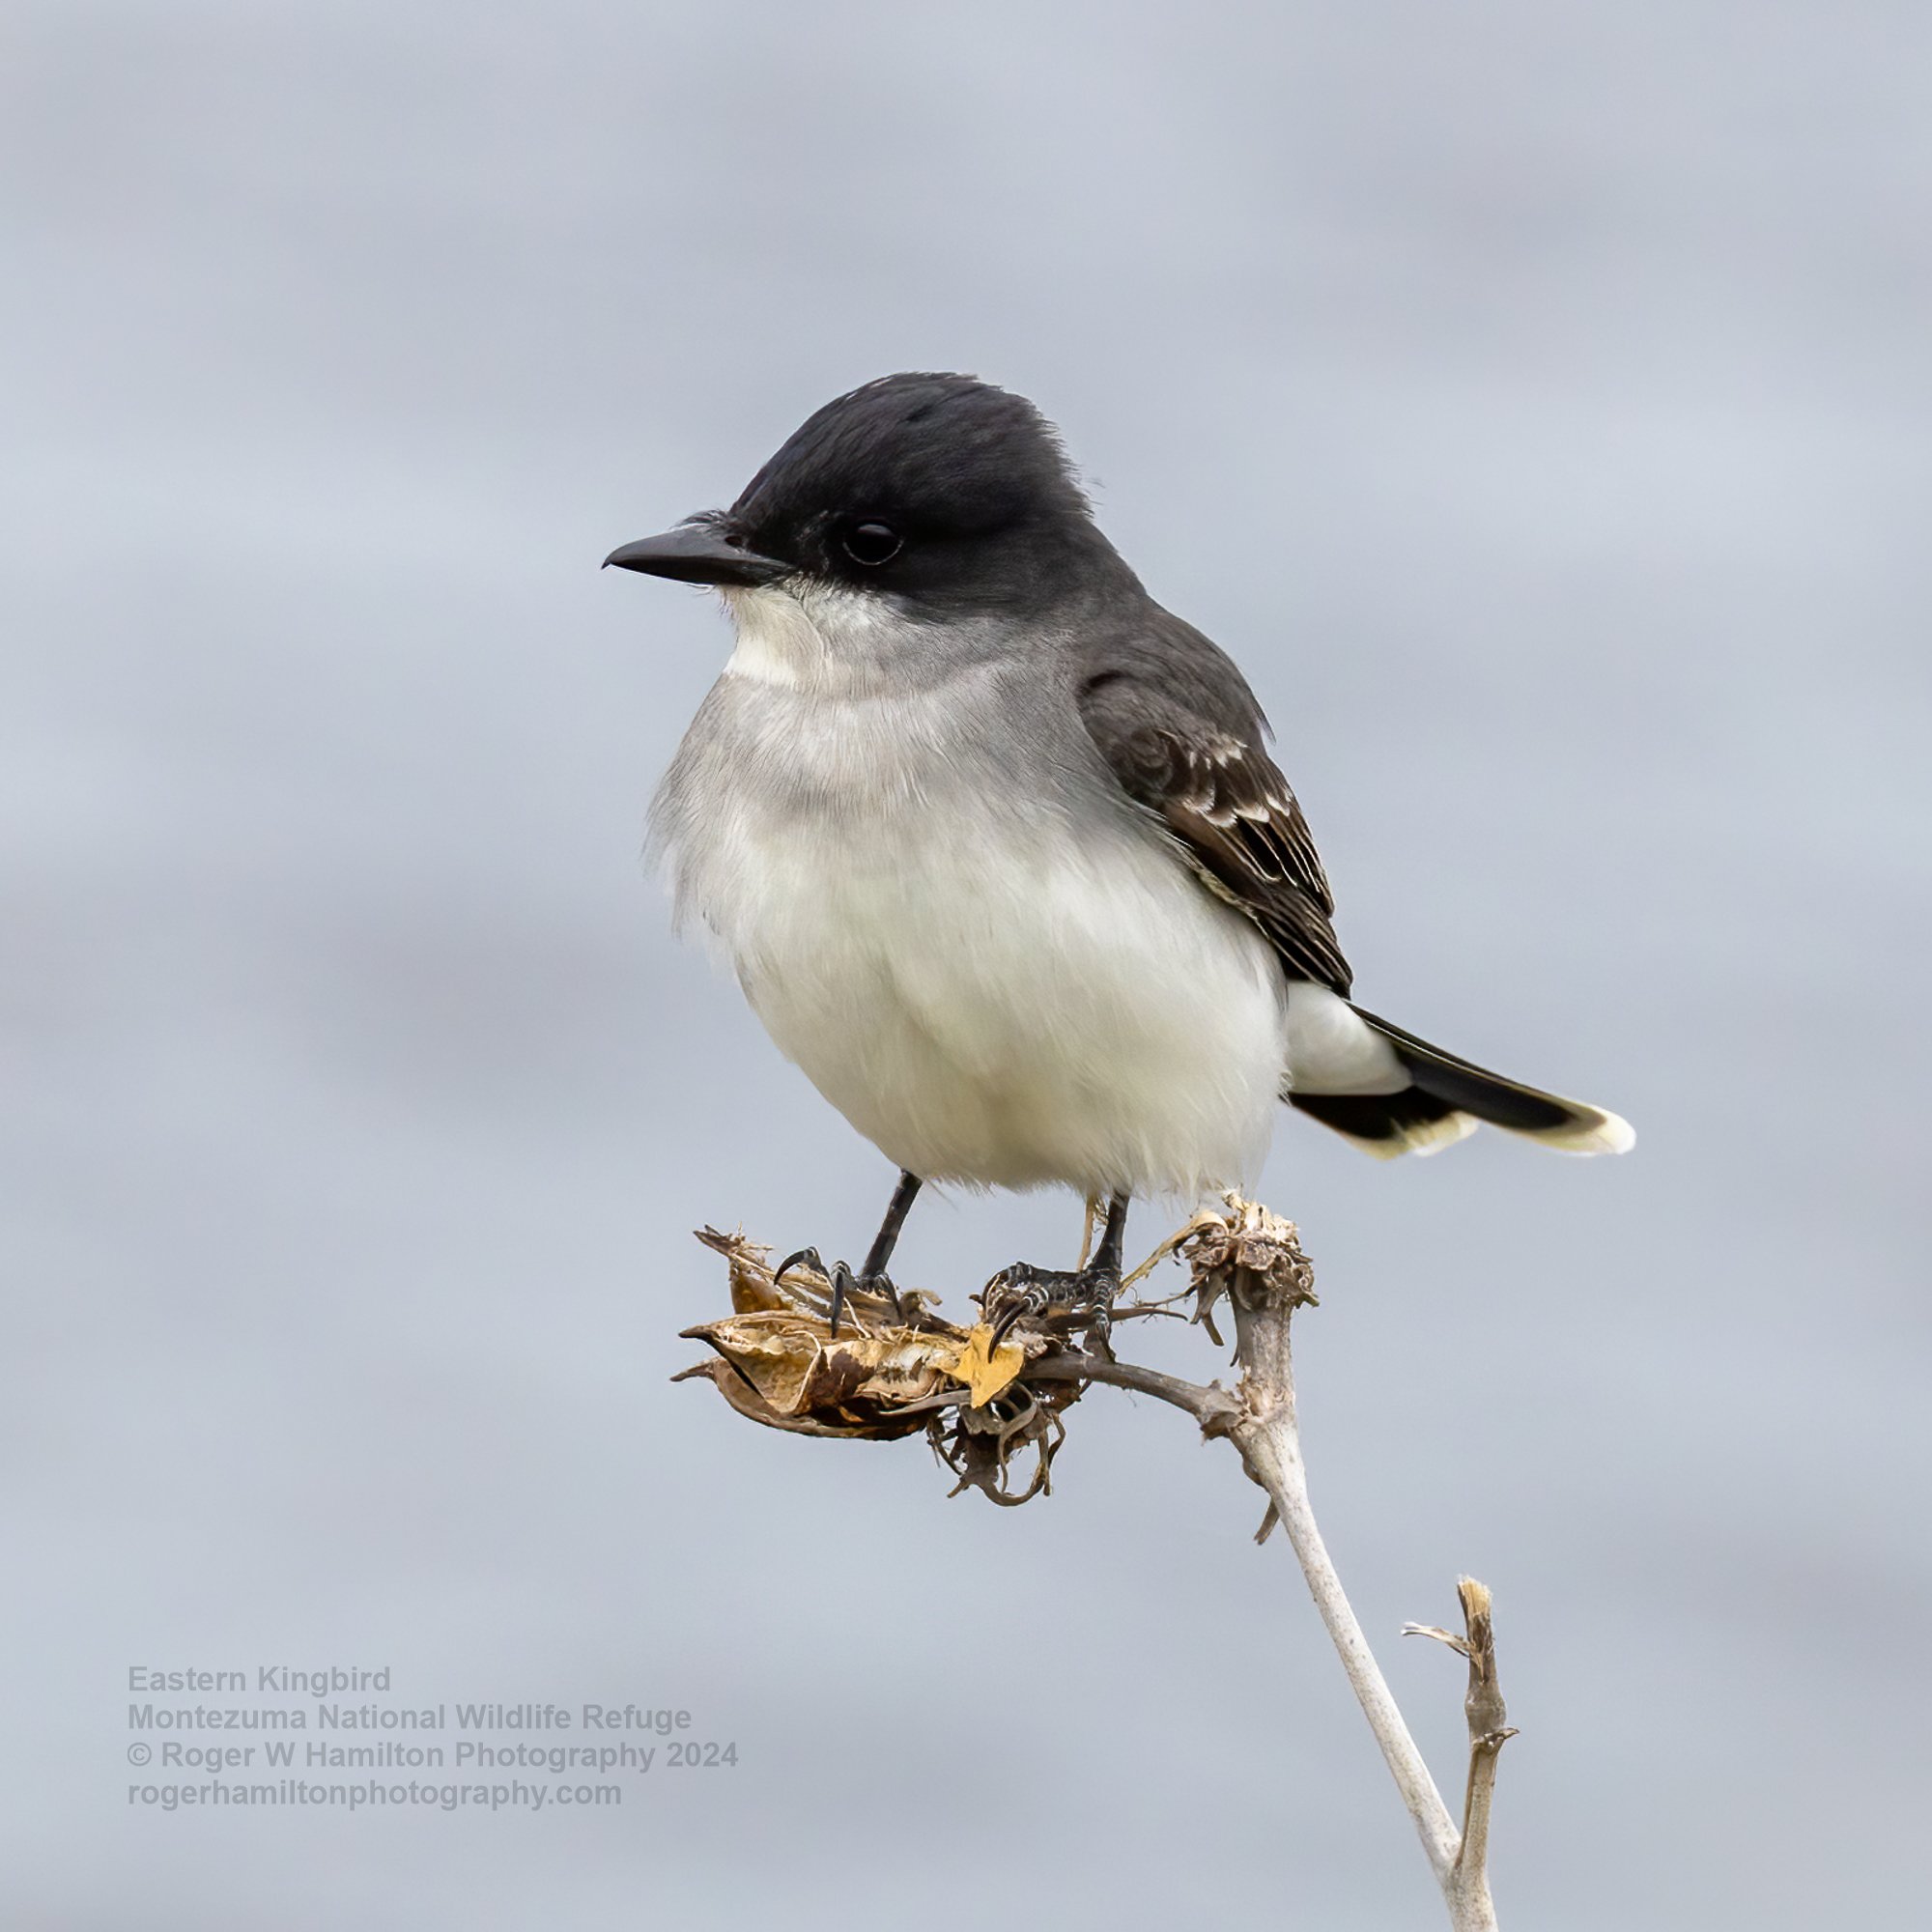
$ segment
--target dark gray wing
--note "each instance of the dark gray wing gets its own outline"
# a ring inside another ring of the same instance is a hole
[[[1333,896],[1303,814],[1287,781],[1264,748],[1266,722],[1236,668],[1207,639],[1163,611],[1149,635],[1090,651],[1077,696],[1080,713],[1095,747],[1126,795],[1159,817],[1208,888],[1249,917],[1274,944],[1289,975],[1349,994],[1352,974],[1333,933]]]

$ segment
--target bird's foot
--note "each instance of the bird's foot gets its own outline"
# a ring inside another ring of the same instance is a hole
[[[827,1266],[815,1247],[806,1247],[792,1254],[774,1271],[773,1280],[775,1288],[794,1266],[807,1265],[831,1287],[830,1322],[831,1337],[836,1340],[847,1298],[855,1294],[876,1297],[890,1303],[897,1320],[905,1320],[905,1309],[896,1287],[886,1273],[857,1275],[843,1260]]]
[[[1017,1263],[995,1275],[979,1297],[984,1319],[993,1328],[992,1346],[996,1349],[1015,1322],[1026,1318],[1044,1329],[1068,1336],[1084,1333],[1089,1347],[1110,1357],[1109,1334],[1114,1302],[1122,1288],[1121,1268],[1102,1264],[1072,1271],[1040,1268]]]

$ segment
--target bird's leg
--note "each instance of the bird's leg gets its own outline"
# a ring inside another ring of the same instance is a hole
[[[1051,1270],[1017,1263],[994,1277],[980,1296],[983,1315],[993,1327],[995,1348],[1019,1318],[1063,1319],[1068,1328],[1084,1327],[1098,1348],[1105,1349],[1113,1302],[1121,1288],[1125,1226],[1129,1198],[1124,1192],[1110,1197],[1100,1241],[1088,1264],[1076,1270]]]
[[[923,1184],[920,1177],[902,1169],[879,1231],[867,1254],[861,1283],[880,1282],[895,1295],[886,1272],[908,1212]]]
[[[857,1276],[842,1260],[827,1268],[814,1248],[805,1248],[789,1256],[774,1273],[775,1284],[793,1266],[804,1261],[831,1284],[830,1332],[836,1340],[846,1296],[853,1291],[881,1295],[891,1300],[895,1310],[902,1318],[904,1313],[896,1289],[886,1271],[907,1214],[922,1185],[922,1178],[902,1169],[882,1225]]]
[[[1093,1259],[1083,1272],[1099,1280],[1106,1289],[1109,1303],[1120,1288],[1123,1258],[1124,1235],[1130,1197],[1123,1192],[1113,1195],[1109,1201],[1100,1243]]]

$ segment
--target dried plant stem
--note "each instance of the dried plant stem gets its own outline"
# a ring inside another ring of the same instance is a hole
[[[1453,1866],[1460,1844],[1455,1825],[1383,1677],[1340,1581],[1314,1517],[1293,1421],[1276,1416],[1265,1422],[1245,1425],[1234,1437],[1251,1476],[1265,1490],[1302,1569],[1305,1580],[1439,1882]]]
[[[1464,1577],[1461,1585],[1468,1636],[1406,1628],[1445,1640],[1470,1661],[1468,1714],[1471,1752],[1463,1829],[1458,1830],[1378,1665],[1323,1542],[1310,1502],[1296,1419],[1290,1330],[1294,1308],[1311,1299],[1311,1274],[1291,1226],[1247,1204],[1230,1204],[1236,1217],[1195,1262],[1196,1282],[1208,1307],[1224,1293],[1234,1307],[1241,1379],[1235,1392],[1088,1354],[1064,1353],[1028,1365],[1035,1380],[1077,1379],[1107,1383],[1147,1394],[1189,1411],[1208,1436],[1224,1436],[1235,1445],[1250,1477],[1270,1498],[1258,1541],[1279,1522],[1287,1533],[1312,1596],[1422,1842],[1456,1932],[1494,1932],[1496,1921],[1487,1878],[1488,1831],[1497,1754],[1510,1732],[1496,1682],[1488,1590]]]
[[[1435,1627],[1405,1625],[1404,1634],[1423,1635],[1443,1642],[1469,1661],[1469,1678],[1464,1706],[1469,1734],[1470,1753],[1460,1844],[1445,1888],[1458,1927],[1493,1928],[1495,1919],[1487,1883],[1487,1848],[1497,1760],[1503,1744],[1517,1732],[1506,1722],[1507,1713],[1497,1681],[1490,1593],[1486,1585],[1466,1576],[1458,1581],[1465,1627],[1463,1637]]]

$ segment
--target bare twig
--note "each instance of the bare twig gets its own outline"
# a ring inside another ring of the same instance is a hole
[[[1488,1887],[1487,1861],[1490,1818],[1497,1763],[1502,1745],[1518,1733],[1507,1724],[1507,1712],[1497,1679],[1490,1590],[1474,1578],[1463,1577],[1458,1586],[1467,1634],[1460,1636],[1439,1628],[1406,1624],[1402,1634],[1426,1636],[1443,1643],[1468,1660],[1469,1675],[1465,1702],[1470,1749],[1461,1841],[1447,1887],[1457,1926],[1491,1928],[1496,1923]]]
[[[1029,1364],[1025,1375],[1028,1381],[1097,1382],[1154,1397],[1190,1412],[1209,1435],[1228,1434],[1228,1424],[1242,1411],[1238,1400],[1215,1382],[1204,1386],[1147,1368],[1079,1351],[1061,1351]]]

